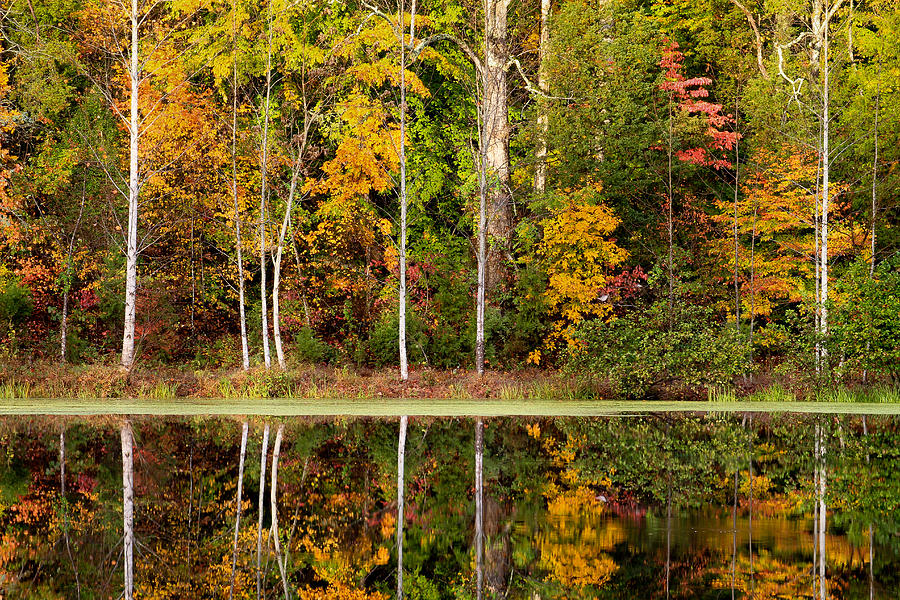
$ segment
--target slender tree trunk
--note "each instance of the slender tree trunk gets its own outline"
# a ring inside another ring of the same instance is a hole
[[[236,501],[236,511],[234,532],[233,551],[230,586],[229,591],[229,600],[233,598],[235,583],[239,535],[240,520],[242,509],[242,490],[248,431],[248,422],[245,421],[242,426],[242,433],[240,450],[238,479]]]
[[[74,243],[83,215],[86,197],[83,188],[79,213],[73,230],[69,238],[66,259],[66,269],[62,309],[60,333],[60,361],[64,364],[67,360],[68,317],[68,308],[69,298],[72,282]]]
[[[670,596],[670,584],[671,562],[671,533],[672,525],[671,521],[672,513],[672,505],[671,498],[672,494],[671,473],[669,471],[668,476],[666,511],[666,555],[665,578],[665,590],[667,600]]]
[[[753,415],[751,414],[749,418],[748,425],[750,435],[748,439],[748,464],[749,486],[748,526],[748,542],[749,564],[750,596],[752,599],[754,590],[754,574],[753,551],[753,510],[754,488],[753,451],[753,438],[754,434],[753,427]]]
[[[238,199],[236,158],[237,154],[236,142],[237,132],[237,88],[238,84],[237,65],[237,0],[234,0],[232,7],[232,60],[233,78],[232,101],[232,130],[231,151],[232,173],[232,193],[234,210],[235,242],[238,272],[239,312],[242,352],[242,367],[244,371],[249,370],[249,348],[246,322],[245,299],[245,284],[242,251],[241,228],[241,212]]]
[[[755,285],[755,250],[757,230],[758,205],[754,199],[751,243],[750,264],[750,291],[751,295],[749,337],[750,355],[751,363],[753,359],[753,339],[755,324],[755,298],[756,294]]]
[[[738,212],[740,181],[740,162],[739,145],[740,135],[738,129],[739,121],[738,108],[738,98],[740,94],[739,88],[735,100],[735,131],[736,135],[735,140],[735,176],[733,210],[734,210],[733,221],[734,261],[734,268],[733,277],[735,300],[735,320],[738,330],[740,327],[740,299],[739,276],[739,247],[738,224]]]
[[[277,483],[278,465],[284,428],[283,424],[279,424],[276,435],[273,452],[271,478],[270,498],[271,508],[271,532],[274,542],[276,558],[283,584],[283,588],[285,600],[290,600],[290,596],[286,571],[286,563],[282,557],[280,538],[278,527],[277,510]]]
[[[400,64],[400,145],[399,149],[400,169],[400,198],[401,212],[400,235],[399,270],[400,281],[399,288],[398,317],[398,329],[400,373],[400,381],[406,381],[408,377],[406,326],[407,282],[407,203],[406,154],[405,150],[406,140],[406,82],[405,78],[406,62],[406,46],[403,31],[403,13],[404,3],[400,0],[399,7],[398,23],[401,37],[400,48],[401,57]],[[411,22],[411,32],[415,30]]]
[[[264,363],[266,368],[270,368],[271,362],[268,332],[268,315],[266,273],[267,268],[266,251],[266,238],[265,229],[266,221],[267,187],[268,137],[272,80],[271,66],[272,50],[272,27],[271,0],[267,4],[267,27],[266,88],[261,156],[261,187],[259,232],[261,291],[261,314]]]
[[[278,240],[274,270],[272,295],[273,311],[273,334],[278,362],[281,369],[286,370],[286,362],[283,350],[280,328],[280,293],[281,267],[284,245],[288,229],[300,171],[298,164],[294,169],[290,185],[288,198]]]
[[[141,75],[139,59],[139,32],[140,16],[138,10],[138,0],[131,0],[131,40],[129,73],[130,85],[129,158],[128,215],[127,230],[125,308],[121,365],[127,372],[132,369],[135,358],[135,337],[138,245],[137,232],[140,184],[139,175],[139,139],[140,135],[139,90]]]
[[[133,431],[130,423],[127,419],[122,425],[120,431],[122,451],[123,479],[123,511],[124,539],[123,543],[124,585],[124,600],[132,600],[134,583],[133,568],[134,524],[133,456]]]
[[[817,540],[816,540],[818,560],[818,591],[820,600],[826,600],[827,596],[826,573],[826,550],[827,506],[825,497],[827,484],[826,475],[826,445],[824,429],[817,420],[815,429],[816,441],[816,464],[818,475],[816,489],[816,500],[818,515]]]
[[[536,195],[544,195],[546,188],[547,154],[548,150],[547,139],[549,128],[549,122],[547,100],[543,97],[538,99],[537,138],[537,145],[535,153],[536,162],[535,166],[534,189]],[[549,22],[551,7],[551,0],[541,0],[541,13],[539,57],[538,87],[545,96],[549,94],[549,75],[548,70],[550,38]]]
[[[672,329],[674,318],[674,269],[673,260],[674,238],[674,223],[673,206],[674,202],[673,191],[673,160],[674,132],[672,108],[674,101],[674,93],[670,92],[668,107],[668,135],[667,158],[667,193],[668,197],[667,222],[667,261],[669,328]]]
[[[475,534],[476,569],[476,600],[482,600],[483,596],[484,570],[484,538],[483,515],[484,511],[483,494],[483,418],[477,417],[475,425]]]
[[[483,70],[483,103],[484,151],[489,181],[487,215],[487,234],[490,240],[487,259],[486,286],[492,291],[502,280],[504,272],[504,261],[508,253],[513,221],[510,188],[508,98],[507,69],[508,60],[507,15],[510,0],[485,0],[485,60]]]
[[[482,110],[479,106],[478,113],[479,155],[479,207],[477,261],[476,323],[475,366],[480,377],[484,374],[485,360],[485,307],[487,280],[487,263],[488,257],[487,246],[487,163],[484,148],[484,122],[481,115]]]
[[[398,467],[397,492],[398,496],[397,507],[397,537],[396,539],[398,560],[397,567],[397,600],[403,600],[403,554],[404,522],[404,499],[405,477],[405,451],[408,421],[408,416],[402,415],[400,421],[397,461]]]
[[[870,279],[874,276],[874,272],[876,261],[876,227],[878,206],[877,201],[877,183],[879,152],[879,124],[880,102],[880,68],[879,70],[879,78],[877,85],[874,130],[874,155],[872,169],[871,204],[871,215],[870,254],[869,275]]]
[[[262,597],[261,563],[262,547],[262,537],[264,510],[264,497],[266,466],[266,461],[268,450],[269,426],[267,422],[264,427],[261,454],[258,505],[257,549],[256,556],[256,572],[257,600]]]
[[[823,108],[822,129],[823,133],[822,152],[822,193],[820,226],[821,250],[820,256],[821,288],[820,300],[821,304],[821,318],[819,335],[823,342],[821,353],[822,357],[822,368],[827,370],[828,354],[827,347],[824,343],[824,338],[828,336],[829,266],[829,259],[828,252],[829,236],[830,176],[830,76],[829,55],[828,24],[826,21],[823,28],[824,43],[823,48]]]

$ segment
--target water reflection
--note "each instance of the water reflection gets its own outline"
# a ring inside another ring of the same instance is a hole
[[[95,417],[78,419],[10,417],[0,420],[0,598],[130,598],[132,567],[134,598],[282,598],[343,600],[477,598],[887,598],[900,589],[900,435],[896,418],[833,416],[686,416],[662,414],[636,418],[466,419],[409,418],[402,428],[396,419],[268,419]],[[133,497],[133,537],[129,532],[129,497]]]

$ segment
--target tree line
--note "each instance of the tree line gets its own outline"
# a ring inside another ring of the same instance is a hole
[[[142,360],[287,368],[289,358],[399,367],[404,380],[410,363],[433,366],[565,366],[597,373],[622,387],[642,389],[670,382],[713,384],[778,363],[820,375],[897,378],[900,287],[895,233],[898,100],[894,82],[900,54],[896,1],[757,4],[719,0],[677,4],[649,0],[508,2],[295,3],[284,0],[12,0],[3,11],[0,76],[0,302],[5,354],[92,362],[113,355],[128,370]]]

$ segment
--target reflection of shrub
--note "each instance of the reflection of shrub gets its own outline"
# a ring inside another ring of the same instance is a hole
[[[660,302],[644,312],[630,314],[610,322],[598,320],[586,321],[577,328],[575,336],[576,346],[569,353],[567,368],[608,380],[622,396],[643,397],[654,385],[663,384],[688,386],[725,384],[748,367],[746,343],[733,326],[717,323],[710,309],[691,306],[677,306],[670,326],[667,302]]]

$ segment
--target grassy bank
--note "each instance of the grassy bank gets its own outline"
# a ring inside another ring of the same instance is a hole
[[[425,369],[411,370],[409,381],[401,383],[394,369],[373,370],[307,365],[297,366],[288,370],[254,368],[246,372],[239,370],[196,370],[166,366],[134,369],[129,375],[115,365],[66,365],[49,362],[8,362],[0,364],[0,399],[31,398],[136,398],[152,400],[169,400],[182,398],[223,399],[279,398],[296,399],[354,399],[367,400],[407,398],[526,400],[617,400],[616,396],[605,383],[585,376],[569,375],[554,371],[534,369],[510,372],[492,371],[480,377],[474,371]],[[887,384],[860,385],[837,385],[815,390],[799,384],[796,379],[778,379],[759,377],[734,387],[705,389],[701,388],[657,387],[648,399],[663,401],[710,401],[724,403],[742,401],[773,403],[815,401],[835,403],[900,403],[900,390]]]

